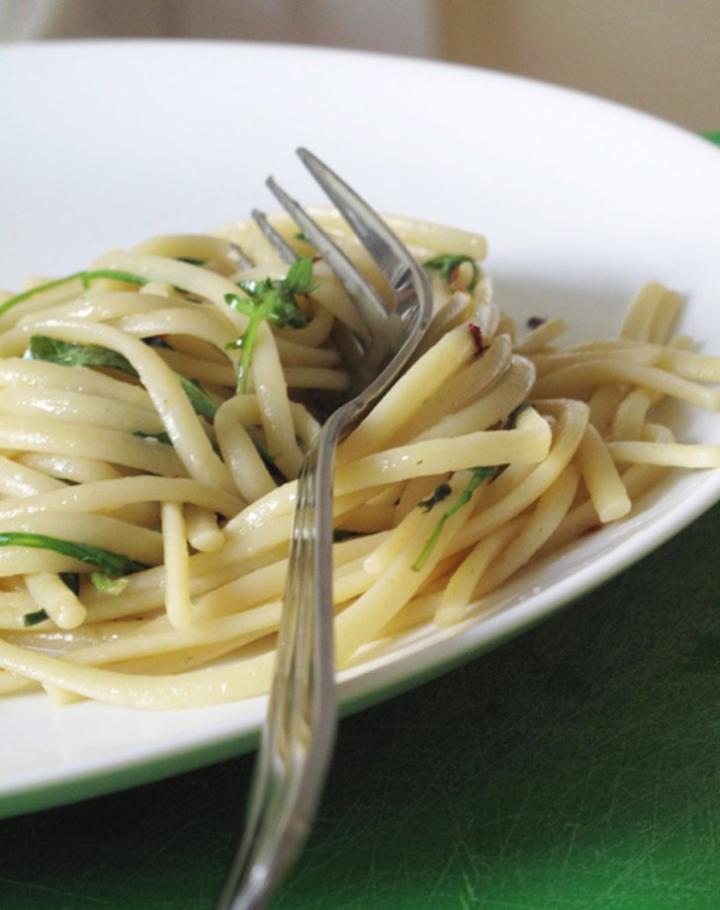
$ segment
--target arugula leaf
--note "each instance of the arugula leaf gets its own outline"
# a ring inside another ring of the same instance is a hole
[[[248,325],[244,334],[240,340],[241,344],[242,354],[239,362],[236,385],[236,391],[240,393],[247,391],[247,385],[253,352],[259,327],[265,316],[262,310],[259,307],[255,314],[251,315]]]
[[[79,574],[71,572],[62,572],[58,575],[68,588],[76,595],[79,593]]]
[[[448,520],[452,517],[464,506],[469,503],[475,491],[481,484],[494,478],[502,470],[502,466],[481,466],[473,469],[470,479],[457,498],[442,515],[425,544],[420,554],[412,566],[413,571],[420,571],[426,563],[442,532]]]
[[[446,483],[442,483],[436,487],[436,488],[432,495],[427,499],[419,502],[418,506],[428,513],[434,506],[448,497],[452,491],[450,485]]]
[[[82,278],[83,272],[76,272],[64,277],[43,283],[9,298],[4,301],[0,306],[0,316],[16,305],[36,295]]]
[[[309,320],[295,302],[295,296],[311,292],[315,286],[312,282],[312,258],[300,257],[293,263],[284,279],[244,280],[237,283],[247,296],[232,294],[225,295],[226,304],[250,318],[245,333],[229,346],[243,351],[238,369],[237,392],[246,391],[250,367],[258,331],[262,322],[267,321],[279,326],[304,327]]]
[[[49,618],[47,612],[43,609],[42,609],[24,614],[22,618],[22,623],[24,627],[31,627],[40,623]]]
[[[157,347],[167,349],[171,349],[170,346],[165,339],[161,336],[149,336],[142,339],[143,343],[149,346],[153,347]]]
[[[107,269],[96,269],[87,271],[80,273],[80,278],[84,288],[88,288],[92,281],[99,279],[111,279],[126,283],[143,286],[149,283],[151,279],[121,270]]]
[[[119,594],[128,585],[128,579],[124,577],[115,579],[101,573],[91,573],[91,579],[97,589],[113,594]],[[47,612],[43,609],[23,614],[22,622],[24,627],[31,627],[40,623],[49,618]],[[79,594],[80,578],[79,574],[74,572],[60,572],[59,577],[74,594]]]
[[[526,326],[529,330],[533,330],[540,327],[548,321],[545,317],[534,316],[530,316],[526,321]]]
[[[342,542],[364,536],[361,532],[359,532],[343,529],[335,529],[333,532],[333,542]]]
[[[148,283],[150,279],[124,271],[107,269],[96,269],[76,272],[64,277],[43,283],[11,297],[4,301],[0,306],[0,316],[21,302],[44,292],[74,281],[79,280],[84,288],[88,288],[93,280],[108,278],[132,284],[143,285]]]
[[[135,431],[132,435],[136,436],[136,437],[149,440],[164,445],[172,446],[173,444],[169,435],[165,432],[154,434],[141,431]],[[222,458],[220,449],[217,442],[212,442],[211,445],[218,457]],[[283,478],[281,482],[285,482],[285,478]]]
[[[0,532],[0,546],[17,546],[50,550],[75,559],[97,568],[102,572],[111,576],[120,576],[146,570],[148,565],[119,554],[92,545],[79,543],[45,535],[23,532]]]
[[[299,257],[291,266],[284,281],[286,290],[292,294],[304,294],[309,293],[313,286],[312,277],[313,265],[311,257]]]
[[[502,429],[513,429],[517,426],[517,422],[522,413],[523,413],[534,406],[531,402],[524,402],[519,405],[510,413],[505,421],[502,425]]]
[[[467,290],[472,291],[475,287],[479,278],[480,272],[474,259],[468,255],[444,253],[446,254],[440,254],[423,263],[424,268],[438,271],[447,282],[451,282],[453,274],[458,267],[464,263],[469,263],[472,268],[471,280]]]
[[[180,383],[195,412],[212,422],[214,418],[218,408],[197,380],[191,380],[179,375]]]
[[[164,445],[172,445],[172,442],[169,436],[165,431],[157,434],[150,433],[146,433],[142,431],[137,431],[132,434],[139,438],[152,440]]]
[[[494,466],[481,466],[473,468],[470,480],[457,498],[443,514],[426,542],[424,547],[412,567],[414,571],[420,571],[427,561],[448,520],[470,501],[476,489],[486,481],[490,482],[506,468],[504,464]],[[523,402],[513,410],[499,428],[506,429],[514,429],[518,419],[523,412],[533,405],[528,402]],[[432,501],[432,498],[417,504],[428,512],[432,506],[426,505]],[[434,495],[445,485],[441,485],[436,490]],[[442,498],[446,497],[450,490],[448,486],[448,491]]]
[[[28,351],[30,358],[70,366],[80,366],[115,369],[135,378],[139,374],[123,355],[101,346],[76,344],[35,334],[30,340]],[[196,413],[212,421],[217,410],[217,406],[197,382],[176,374],[185,393]]]
[[[67,366],[83,366],[115,369],[137,378],[137,373],[128,360],[122,355],[112,350],[100,346],[76,344],[40,335],[33,335],[30,339],[28,351],[31,359],[40,360]]]
[[[90,574],[90,579],[95,588],[102,593],[106,593],[112,596],[118,596],[127,586],[130,580],[126,577],[115,578],[102,573],[94,572]]]
[[[123,271],[106,269],[99,269],[76,272],[64,277],[43,283],[9,298],[0,305],[0,316],[18,304],[34,296],[75,281],[79,280],[84,288],[88,288],[93,280],[104,278],[109,278],[133,284],[144,285],[148,283],[149,279]]]

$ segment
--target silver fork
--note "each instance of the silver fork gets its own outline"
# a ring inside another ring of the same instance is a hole
[[[345,337],[346,362],[353,380],[355,396],[330,415],[306,455],[299,477],[286,589],[268,712],[253,776],[245,832],[215,910],[262,910],[298,855],[306,839],[315,815],[332,753],[337,725],[334,668],[332,565],[332,480],[336,446],[398,377],[409,360],[429,323],[432,309],[431,293],[425,274],[400,241],[372,209],[331,170],[306,149],[298,149],[299,157],[380,268],[393,292],[395,304],[390,310],[377,292],[318,225],[271,177],[266,184],[347,290],[366,329],[366,337]],[[286,263],[291,263],[297,255],[258,210],[252,216]]]

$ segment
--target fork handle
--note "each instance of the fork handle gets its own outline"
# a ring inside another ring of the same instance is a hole
[[[306,456],[298,479],[296,508],[286,586],[268,714],[255,767],[244,836],[215,910],[261,910],[267,906],[273,889],[279,884],[304,845],[314,819],[333,750],[337,725],[334,671],[332,524],[333,500],[333,475],[336,446],[349,425],[355,422],[363,409],[351,402],[330,415]]]

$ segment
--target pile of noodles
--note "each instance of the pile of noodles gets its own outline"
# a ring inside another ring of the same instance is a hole
[[[238,392],[238,373],[250,317],[227,301],[244,296],[248,281],[285,280],[288,270],[251,221],[214,236],[164,236],[101,258],[85,272],[0,300],[0,695],[42,687],[59,703],[81,697],[142,708],[186,707],[239,699],[268,690],[281,608],[297,475],[305,450],[318,430],[317,415],[340,401],[350,382],[337,343],[339,325],[363,333],[353,307],[337,280],[288,218],[272,220],[300,256],[312,258],[312,287],[294,297],[302,325],[259,323],[248,372]],[[429,621],[443,627],[482,615],[485,597],[525,566],[605,523],[622,520],[671,467],[702,468],[720,465],[718,446],[681,444],[653,415],[667,396],[710,411],[719,409],[720,359],[695,352],[691,339],[671,335],[683,301],[655,282],[639,290],[616,337],[562,347],[563,321],[551,318],[522,331],[491,300],[489,283],[480,268],[486,247],[482,237],[397,217],[390,223],[431,276],[436,307],[432,325],[410,369],[339,448],[335,481],[334,592],[338,667],[362,660],[363,647]],[[384,294],[388,293],[375,267],[335,213],[324,211],[318,219]],[[117,556],[115,572],[78,556],[90,548]],[[83,361],[84,352],[101,350],[106,359]]]

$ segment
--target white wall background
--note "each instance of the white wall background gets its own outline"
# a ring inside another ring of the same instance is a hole
[[[697,130],[720,130],[720,0],[0,0],[0,41],[112,36],[152,36],[244,39],[341,46],[428,57],[438,57],[518,73],[590,91],[639,107]]]
[[[443,54],[448,58],[523,74],[593,92],[652,112],[696,130],[720,130],[720,0],[439,0],[437,5]]]
[[[0,0],[0,36],[5,40],[110,36],[153,36],[242,39],[341,46],[434,57],[438,49],[434,0],[272,0]]]

